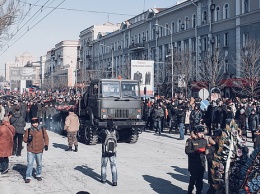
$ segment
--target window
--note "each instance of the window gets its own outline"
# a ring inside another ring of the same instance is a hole
[[[220,8],[218,7],[216,7],[215,12],[215,21],[219,21],[220,19]]]
[[[228,33],[225,33],[224,36],[224,47],[228,47]]]
[[[141,35],[139,33],[138,38],[138,43],[141,43]]]
[[[177,31],[180,32],[181,30],[181,19],[179,19],[178,22]]]
[[[196,26],[196,14],[194,14],[192,18],[192,27],[195,28]]]
[[[202,24],[207,24],[207,12],[205,11],[204,10],[203,15]]]
[[[192,41],[192,52],[196,52],[196,38],[193,38]]]
[[[176,23],[172,22],[172,25],[171,29],[172,33],[175,33],[175,24]]]
[[[215,38],[215,48],[220,48],[220,35],[216,35]]]
[[[225,19],[229,18],[229,5],[226,3],[223,8],[223,19]]]
[[[129,45],[128,36],[126,34],[125,41],[125,47],[128,47]]]
[[[184,50],[188,50],[189,48],[189,42],[190,41],[186,40],[184,42]]]
[[[156,29],[154,27],[152,33],[153,39],[156,39]]]
[[[230,72],[229,71],[229,65],[228,60],[225,60],[224,69],[224,73]]]
[[[165,36],[169,35],[169,27],[167,23],[165,26]]]
[[[149,31],[147,31],[146,34],[146,41],[149,41]]]
[[[189,29],[189,20],[187,16],[185,19],[185,28],[186,30]]]
[[[162,57],[162,46],[159,46],[159,58],[161,61]]]
[[[250,11],[249,8],[249,0],[243,0],[243,6],[242,4],[243,12],[244,13],[248,13]]]
[[[162,37],[163,35],[163,27],[160,27],[159,30],[160,30],[159,33],[159,37]]]
[[[207,51],[207,39],[206,35],[203,39],[202,50],[203,51]]]
[[[243,40],[242,44],[244,44],[241,46],[246,47],[248,43],[249,37],[248,33],[244,33],[243,36]]]
[[[120,97],[120,91],[119,82],[114,82],[110,81],[112,82],[102,82],[102,88],[101,86],[102,92],[101,90],[102,96],[103,97]]]
[[[139,87],[137,83],[133,82],[123,82],[121,83],[122,91],[122,97],[139,97]],[[139,77],[140,72],[137,71],[134,75],[137,80],[139,80],[140,75]],[[151,78],[151,72],[146,72],[145,76],[149,74]]]

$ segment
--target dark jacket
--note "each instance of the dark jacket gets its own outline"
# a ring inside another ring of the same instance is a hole
[[[10,119],[10,124],[14,126],[15,128],[16,133],[20,134],[24,134],[25,133],[24,129],[25,125],[26,125],[25,120],[20,111],[17,111],[17,113],[16,111]]]
[[[177,118],[178,124],[183,123],[184,125],[185,121],[185,118],[186,114],[185,110],[181,109],[178,109],[177,116]]]
[[[200,172],[205,170],[205,153],[199,153],[198,150],[200,148],[206,148],[207,144],[207,140],[203,138],[199,139],[201,138],[194,139],[190,138],[186,140],[185,152],[188,156],[188,170],[191,171]]]
[[[238,116],[238,120],[239,128],[242,130],[246,130],[246,114],[244,113],[245,114],[241,114]]]
[[[102,157],[110,157],[115,155],[117,153],[113,154],[108,154],[104,152],[104,146],[103,146],[105,142],[107,135],[106,130],[109,130],[107,129],[102,129],[104,130],[100,131],[99,136],[101,138],[102,142]],[[116,136],[117,140],[119,139],[119,135],[117,131],[114,132],[116,132]],[[113,128],[112,130],[114,130]]]
[[[250,114],[249,118],[248,119],[249,130],[254,131],[256,131],[259,124],[259,120],[257,114]]]

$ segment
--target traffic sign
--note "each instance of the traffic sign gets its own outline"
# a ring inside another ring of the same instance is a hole
[[[208,107],[210,104],[208,100],[202,100],[200,103],[200,109],[204,111],[206,111]]]
[[[209,96],[209,92],[206,88],[202,88],[199,92],[199,97],[203,100],[207,99]]]

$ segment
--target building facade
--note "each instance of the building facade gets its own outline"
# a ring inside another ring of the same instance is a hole
[[[11,90],[15,89],[13,88],[20,89],[21,84],[21,80],[12,80],[12,78],[10,76],[10,68],[15,67],[24,67],[29,65],[27,64],[31,64],[35,62],[36,61],[36,57],[27,52],[25,52],[21,55],[19,55],[15,56],[15,61],[13,62],[9,62],[5,63],[5,75],[6,81],[10,83],[11,89]],[[40,86],[40,69],[39,67],[35,67],[36,69],[36,79],[32,80],[28,80],[26,81],[26,85],[23,84],[23,87],[27,87],[31,85]]]
[[[77,82],[77,69],[79,61],[78,52],[79,54],[79,41],[75,40],[64,40],[66,41],[62,41],[55,45],[55,48],[54,48],[47,52],[44,63],[44,76],[43,74],[44,79],[43,88],[46,89],[54,88],[57,89],[67,87],[74,87]]]
[[[221,68],[221,73],[223,78],[242,77],[240,57],[241,48],[245,47],[249,40],[259,40],[260,20],[260,0],[236,0],[232,1],[222,0],[193,0],[183,2],[166,9],[150,9],[126,21],[122,22],[119,29],[106,34],[99,32],[95,40],[91,27],[80,33],[80,57],[83,61],[84,68],[90,71],[96,72],[100,72],[101,77],[116,77],[118,74],[125,78],[130,78],[130,70],[131,60],[155,60],[155,65],[154,74],[155,86],[157,90],[163,85],[168,85],[175,84],[174,89],[178,89],[178,79],[180,74],[183,74],[183,66],[191,65],[189,71],[192,72],[187,81],[194,83],[201,81],[205,77],[207,65],[206,60],[213,64],[216,53],[220,53],[218,58],[222,57]],[[180,60],[183,51],[189,51],[189,62],[184,62],[183,56]],[[224,88],[226,95],[230,95],[230,88]],[[170,94],[172,87],[168,87],[166,92]]]

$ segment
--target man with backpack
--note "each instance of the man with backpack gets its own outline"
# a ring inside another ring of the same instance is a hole
[[[119,135],[117,131],[115,130],[113,121],[111,120],[110,119],[107,123],[107,128],[103,130],[100,132],[100,136],[102,140],[102,149],[101,168],[101,181],[104,185],[106,182],[106,169],[108,161],[109,159],[111,168],[112,176],[112,186],[117,186],[117,175],[116,158],[116,154],[117,140],[119,139]]]

